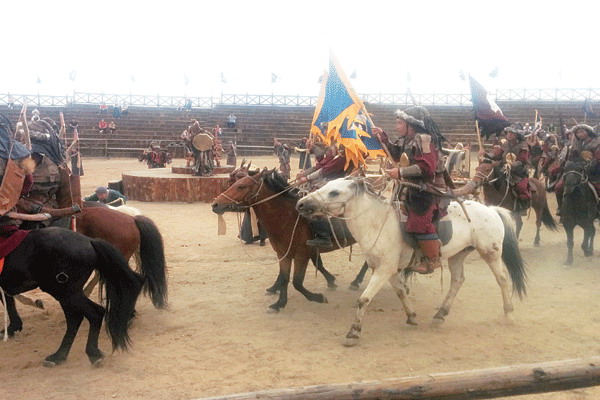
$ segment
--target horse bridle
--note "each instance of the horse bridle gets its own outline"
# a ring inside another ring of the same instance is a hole
[[[262,178],[258,180],[254,180],[250,175],[245,176],[250,179],[254,186],[259,186],[256,191],[247,193],[245,197],[241,201],[236,200],[225,194],[225,192],[219,194],[215,200],[219,200],[219,197],[223,197],[234,205],[238,206],[244,203],[249,203],[251,199],[256,198],[260,192],[264,183],[264,179]],[[239,208],[247,209],[258,203],[253,204],[249,204]]]
[[[572,171],[568,171],[563,174],[563,178],[570,174],[575,174],[579,175],[582,179],[578,184],[583,184],[587,183],[589,178],[588,177],[584,172],[577,171],[575,170],[570,170]]]
[[[227,195],[223,192],[214,200],[216,200],[221,196],[230,201],[235,205],[239,205],[245,203],[251,203],[239,208],[246,209],[261,204],[281,195],[284,193],[289,191],[295,187],[293,186],[288,186],[287,188],[264,199],[262,199],[252,203],[249,202],[254,198],[257,198],[264,184],[264,177],[262,177],[258,180],[254,180],[250,175],[246,176],[253,181],[254,185],[259,185],[258,189],[253,193],[248,193],[245,198],[240,201],[233,199]]]

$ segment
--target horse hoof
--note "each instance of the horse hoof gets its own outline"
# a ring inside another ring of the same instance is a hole
[[[540,247],[540,243],[538,242],[534,242],[533,246],[536,247]]]
[[[322,297],[321,303],[325,304],[329,303],[328,302],[327,298],[323,295],[321,295]]]
[[[58,364],[52,361],[46,360],[43,361],[43,366],[47,368],[53,368],[58,365]]]
[[[334,283],[330,283],[329,285],[328,283],[328,289],[332,291],[336,290],[338,286]]]
[[[272,296],[277,294],[277,291],[272,291],[268,289],[267,289],[265,293],[266,296]]]
[[[353,282],[353,283],[350,284],[349,287],[350,290],[358,291],[360,287],[359,285]]]
[[[433,328],[437,328],[442,326],[445,321],[444,318],[440,318],[434,317],[431,322],[431,327]]]
[[[267,313],[270,314],[276,314],[281,310],[278,308],[270,307],[267,309]]]
[[[359,344],[359,338],[350,338],[346,337],[343,343],[344,346],[347,347],[353,347]]]
[[[91,363],[93,368],[100,368],[102,366],[104,359],[104,357],[100,357]]]

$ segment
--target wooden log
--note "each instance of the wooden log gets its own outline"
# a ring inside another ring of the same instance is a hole
[[[335,400],[350,399],[357,400],[390,399],[410,400],[419,399],[485,399],[526,394],[551,392],[600,385],[600,357],[591,357],[534,364],[527,364],[485,369],[436,374],[379,381],[357,383],[311,386],[296,388],[267,390],[263,391],[199,399],[197,400],[240,400],[259,399],[294,400],[301,399],[324,400]]]
[[[157,168],[140,171],[127,172],[122,174],[123,189],[123,193],[130,200],[136,200],[146,202],[211,202],[221,193],[229,187],[229,175],[225,174],[206,177],[202,177],[180,174],[173,174],[165,168]]]
[[[171,168],[171,172],[177,174],[185,174],[192,175],[194,171],[193,172],[193,167],[179,166],[172,166]],[[226,165],[228,166],[214,167],[213,169],[213,173],[214,175],[225,174],[229,174],[234,171],[235,167],[234,166],[230,166]]]

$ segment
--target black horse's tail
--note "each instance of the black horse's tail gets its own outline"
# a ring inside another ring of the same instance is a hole
[[[140,244],[141,272],[144,279],[143,293],[149,295],[154,306],[159,309],[163,309],[167,307],[167,287],[166,266],[163,241],[160,233],[154,222],[147,217],[140,215],[133,217],[140,233]]]
[[[513,289],[521,300],[526,294],[526,282],[527,278],[526,273],[526,265],[520,253],[518,246],[518,240],[516,232],[514,220],[512,218],[509,211],[503,208],[497,207],[492,207],[499,215],[503,223],[505,229],[505,233],[502,246],[502,259],[507,267],[511,279],[513,284]]]
[[[128,263],[116,248],[102,239],[92,239],[91,243],[98,257],[98,261],[94,268],[98,270],[106,292],[106,311],[105,318],[107,331],[112,341],[113,350],[120,349],[126,350],[130,343],[128,332],[129,323],[134,313],[135,304],[143,286],[143,278],[129,268]]]
[[[551,213],[546,202],[544,205],[544,208],[542,214],[542,222],[546,228],[548,228],[554,231],[558,231],[558,226]]]

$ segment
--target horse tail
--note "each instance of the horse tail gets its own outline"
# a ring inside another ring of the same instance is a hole
[[[516,232],[515,223],[509,211],[503,208],[497,207],[492,207],[499,215],[505,228],[505,232],[503,240],[501,257],[507,268],[513,284],[513,289],[521,300],[526,294],[526,283],[527,279],[526,272],[526,265],[521,255],[518,245],[518,240]]]
[[[94,268],[98,270],[106,292],[106,311],[105,318],[107,330],[112,342],[113,350],[120,349],[126,350],[130,343],[128,332],[129,323],[135,312],[135,304],[143,286],[143,278],[129,268],[128,263],[116,248],[102,239],[91,239],[91,244],[96,253],[98,260]]]
[[[144,278],[143,293],[149,295],[155,308],[162,309],[167,308],[167,287],[166,266],[163,241],[159,230],[152,220],[142,215],[134,216],[135,223],[140,233],[140,243],[141,273]]]
[[[552,215],[549,210],[547,202],[546,203],[545,201],[544,206],[542,213],[542,222],[546,228],[550,229],[554,231],[558,231],[558,226]]]

